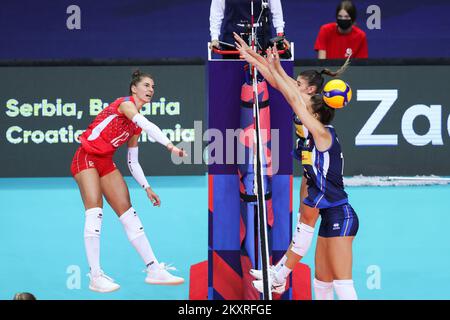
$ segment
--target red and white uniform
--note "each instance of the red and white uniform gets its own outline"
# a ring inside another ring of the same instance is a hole
[[[128,97],[121,97],[116,100],[103,110],[102,110],[88,127],[86,131],[80,136],[81,145],[75,154],[72,162],[71,171],[74,176],[81,171],[90,168],[96,168],[99,173],[100,177],[112,172],[116,167],[112,160],[114,154],[117,148],[129,140],[132,136],[141,134],[142,129],[134,123],[123,114],[119,112],[119,107],[122,102],[127,101],[135,102],[132,96]]]
[[[128,141],[133,135],[137,135],[141,133],[142,129],[135,124],[123,114],[119,112],[118,108],[122,102],[127,101],[135,102],[133,97],[123,97],[117,99],[97,115],[93,122],[89,125],[87,129],[80,137],[81,144],[85,151],[91,154],[104,155],[113,154],[119,146]]]

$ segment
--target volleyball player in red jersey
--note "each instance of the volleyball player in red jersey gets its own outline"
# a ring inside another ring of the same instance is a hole
[[[109,292],[117,290],[121,287],[104,273],[100,266],[100,239],[103,211],[103,195],[118,216],[124,228],[129,240],[146,264],[146,283],[174,285],[183,283],[185,279],[172,275],[167,271],[173,268],[158,262],[146,236],[141,222],[131,203],[128,188],[121,174],[113,162],[113,156],[118,147],[127,142],[128,148],[127,162],[131,173],[137,182],[143,187],[154,206],[160,206],[160,199],[150,186],[138,161],[138,139],[143,129],[153,139],[164,146],[171,152],[181,157],[186,156],[184,151],[174,146],[158,127],[139,113],[142,106],[150,101],[154,94],[154,82],[151,75],[135,71],[132,76],[130,87],[130,96],[119,98],[99,113],[84,133],[80,137],[81,145],[76,152],[71,165],[72,174],[78,185],[85,208],[85,222],[84,233],[85,247],[90,270],[90,289],[99,292]]]

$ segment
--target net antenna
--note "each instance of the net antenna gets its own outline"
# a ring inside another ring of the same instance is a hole
[[[271,284],[269,278],[269,253],[268,242],[267,219],[267,213],[265,199],[265,188],[263,176],[263,150],[260,127],[258,92],[257,69],[253,66],[251,66],[253,93],[253,113],[255,130],[254,131],[254,145],[256,145],[256,152],[254,152],[254,172],[256,173],[254,177],[254,192],[257,196],[258,206],[257,204],[258,230],[258,249],[260,254],[258,256],[258,263],[261,268],[262,272],[263,289],[262,298],[264,300],[272,300],[272,295]],[[256,35],[258,23],[254,24],[254,1],[251,1],[251,47],[256,53]],[[263,6],[262,10],[264,10],[264,6],[267,1],[263,1]]]

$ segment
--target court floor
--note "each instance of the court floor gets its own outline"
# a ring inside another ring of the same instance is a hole
[[[16,292],[30,291],[41,299],[188,299],[189,289],[189,266],[207,259],[207,196],[207,176],[185,176],[180,177],[151,177],[150,182],[162,201],[161,208],[153,208],[145,194],[132,178],[126,177],[133,205],[140,216],[151,244],[159,260],[172,264],[180,270],[176,274],[184,277],[186,281],[182,286],[152,286],[144,283],[145,276],[143,263],[129,242],[118,219],[108,205],[105,206],[101,243],[102,268],[122,286],[119,291],[107,294],[93,293],[88,288],[87,268],[83,240],[84,212],[76,184],[71,178],[0,178],[0,299],[11,299]],[[450,243],[447,234],[450,223],[450,185],[436,186],[392,187],[347,187],[350,202],[360,217],[360,229],[354,243],[354,277],[356,289],[360,299],[450,299],[450,252]],[[304,261],[314,270],[315,240]],[[298,194],[301,178],[294,178],[294,195]],[[294,219],[300,200],[294,196]]]
[[[448,228],[450,224],[450,185],[431,185],[433,186],[347,187],[346,190],[349,195],[349,200],[359,217],[359,230],[354,242],[353,276],[356,290],[360,299],[424,299],[450,299],[450,259],[450,242],[448,236]],[[314,270],[315,241],[304,261]],[[300,180],[296,179],[294,185],[296,191],[300,185]],[[298,209],[299,199],[296,200],[294,209]]]
[[[185,284],[178,286],[154,286],[144,283],[144,266],[139,256],[129,242],[118,218],[108,205],[104,205],[104,215],[101,240],[101,264],[106,273],[122,286],[119,291],[106,294],[95,293],[88,289],[88,268],[83,244],[84,211],[77,186],[72,178],[42,178],[0,179],[1,214],[0,235],[0,299],[11,299],[15,292],[28,291],[34,293],[38,299],[188,299],[190,265],[207,259],[207,178],[202,176],[195,177],[150,177],[149,181],[153,189],[161,198],[161,207],[154,208],[143,191],[132,178],[126,177],[133,206],[139,214],[150,242],[159,261],[173,264],[179,271],[173,273],[185,278]]]

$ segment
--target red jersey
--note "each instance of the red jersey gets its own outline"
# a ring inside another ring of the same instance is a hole
[[[347,34],[343,34],[338,31],[337,23],[333,22],[322,26],[317,37],[314,49],[317,51],[320,50],[326,50],[326,59],[343,59],[348,57],[349,52],[351,52],[353,58],[368,58],[368,51],[367,40],[365,32],[353,24],[351,32]]]
[[[84,150],[89,154],[104,155],[113,154],[117,148],[129,140],[134,135],[138,135],[143,131],[123,114],[119,112],[118,108],[122,102],[127,101],[135,102],[132,96],[128,97],[120,97],[100,112],[86,130],[80,137],[81,144]]]

